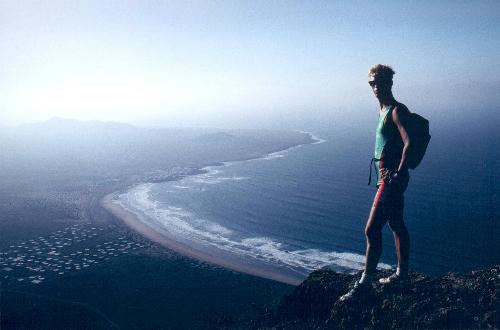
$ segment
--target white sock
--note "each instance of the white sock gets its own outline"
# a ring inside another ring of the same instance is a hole
[[[407,271],[404,273],[402,273],[400,268],[398,266],[396,270],[396,275],[401,276],[404,278],[406,278],[408,276],[408,272]]]
[[[364,284],[365,282],[367,283],[372,282],[372,275],[370,274],[365,273],[367,272],[363,272],[360,280],[359,281],[360,284]]]

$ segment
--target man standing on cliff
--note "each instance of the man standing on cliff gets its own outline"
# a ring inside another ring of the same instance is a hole
[[[405,127],[409,113],[409,111],[405,105],[396,101],[392,93],[393,77],[395,73],[391,67],[385,65],[377,64],[370,69],[368,74],[370,86],[379,103],[379,117],[376,131],[375,152],[372,161],[375,169],[377,190],[365,229],[367,244],[365,267],[361,277],[354,285],[352,289],[340,298],[341,301],[347,300],[360,294],[372,288],[373,279],[382,251],[382,229],[387,221],[394,235],[398,264],[396,272],[391,276],[378,280],[382,284],[396,283],[403,284],[408,283],[408,269],[410,245],[410,240],[408,231],[403,220],[404,195],[409,179],[407,164],[407,153],[411,141]]]

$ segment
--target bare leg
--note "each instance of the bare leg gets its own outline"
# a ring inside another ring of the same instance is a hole
[[[388,204],[388,197],[390,198],[388,187],[385,183],[381,183],[378,188],[368,219],[365,230],[365,234],[367,239],[367,244],[364,273],[349,292],[339,298],[340,301],[344,301],[351,298],[356,295],[371,287],[372,276],[375,272],[382,253],[382,229],[388,219],[390,202]]]
[[[373,274],[375,271],[382,253],[382,229],[385,224],[386,219],[384,207],[380,207],[379,203],[383,188],[380,187],[375,197],[374,203],[371,209],[365,230],[365,234],[367,239],[367,246],[365,264],[365,273],[369,274]]]
[[[409,259],[410,245],[410,239],[408,231],[401,216],[401,218],[395,221],[391,219],[392,220],[388,222],[393,232],[398,262],[398,267],[400,270],[401,274],[406,275],[408,272]]]

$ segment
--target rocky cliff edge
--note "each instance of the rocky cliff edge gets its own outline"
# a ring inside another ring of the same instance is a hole
[[[500,325],[499,305],[500,299],[500,265],[488,269],[464,273],[449,273],[442,277],[436,278],[416,273],[411,273],[411,285],[404,287],[375,284],[370,293],[341,303],[337,299],[348,291],[360,274],[344,274],[325,269],[315,271],[291,293],[283,298],[277,309],[267,315],[267,319],[261,329],[392,329],[396,328],[427,329],[497,329]],[[380,270],[376,276],[381,277],[388,276],[392,272]]]

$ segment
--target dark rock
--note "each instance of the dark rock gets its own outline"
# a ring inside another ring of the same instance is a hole
[[[284,297],[271,319],[267,318],[265,324],[261,324],[260,328],[285,329],[383,329],[396,328],[483,329],[496,329],[500,326],[499,309],[500,265],[490,269],[474,271],[466,274],[450,273],[440,278],[433,278],[422,274],[410,273],[410,285],[406,287],[390,286],[383,286],[376,282],[372,290],[365,294],[344,302],[339,302],[338,298],[348,291],[360,274],[351,275],[324,269],[315,271],[290,294]],[[381,277],[390,275],[390,271],[379,271],[377,275]]]

